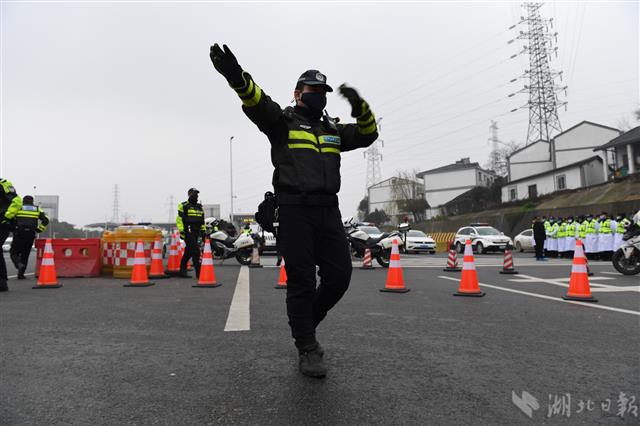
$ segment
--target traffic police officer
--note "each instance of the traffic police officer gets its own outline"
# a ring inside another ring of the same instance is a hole
[[[288,277],[287,298],[287,311],[293,338],[299,353],[299,368],[303,374],[314,377],[324,377],[326,373],[323,357],[324,352],[316,339],[316,328],[330,310],[341,298],[348,288],[352,268],[348,242],[342,225],[337,194],[340,188],[340,160],[342,152],[370,146],[378,137],[376,121],[368,105],[353,88],[341,85],[339,91],[351,103],[351,116],[356,119],[356,124],[343,124],[323,113],[327,100],[326,94],[333,91],[323,74],[316,70],[308,70],[299,77],[293,93],[296,105],[283,109],[262,90],[247,72],[243,71],[233,54],[225,44],[222,49],[218,44],[211,47],[210,56],[216,70],[222,74],[241,99],[243,111],[269,139],[271,146],[271,159],[275,168],[272,181],[278,204],[278,246],[284,258]],[[319,266],[320,285],[316,288],[316,265]]]
[[[18,196],[12,183],[5,179],[0,178],[0,247],[4,244],[9,234],[13,229],[15,215],[22,209],[22,199]],[[6,265],[3,253],[0,257],[0,292],[8,290],[7,280],[8,280]]]
[[[10,257],[15,266],[18,271],[17,276],[18,279],[25,279],[24,275],[27,265],[29,256],[37,233],[43,233],[49,223],[49,220],[44,211],[33,204],[34,200],[32,196],[28,195],[23,197],[23,205],[20,211],[15,215],[15,228],[13,232],[13,239],[10,251]]]
[[[187,267],[190,257],[196,272],[196,276],[199,276],[200,266],[200,247],[197,239],[205,237],[205,230],[204,211],[201,204],[198,201],[199,190],[192,188],[188,190],[188,200],[179,204],[176,222],[177,227],[180,233],[180,237],[185,241],[185,250],[180,265],[180,271],[179,276],[189,278],[190,276],[187,272]]]

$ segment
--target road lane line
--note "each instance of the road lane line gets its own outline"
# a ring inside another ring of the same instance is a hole
[[[481,286],[518,294],[564,303],[577,305],[591,308],[600,309],[640,316],[640,312],[636,311],[595,304],[587,302],[581,302],[565,300],[560,298],[538,294],[518,290],[482,283],[479,284]],[[459,282],[459,279],[445,276],[438,276],[439,278]]]
[[[564,279],[548,279],[531,276],[523,274],[518,275],[526,279],[509,279],[509,281],[523,283],[533,283],[537,282],[550,284],[559,286],[564,287],[569,287],[569,280],[567,279],[565,284]],[[613,286],[591,282],[590,279],[590,287],[596,287],[609,288]]]
[[[228,316],[224,331],[246,331],[250,330],[250,285],[249,270],[247,266],[242,266],[240,269],[234,293],[230,307]]]

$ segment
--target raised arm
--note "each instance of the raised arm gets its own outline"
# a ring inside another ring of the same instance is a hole
[[[268,132],[270,128],[280,120],[283,114],[280,106],[267,95],[263,91],[255,82],[252,78],[250,74],[242,69],[234,55],[225,44],[222,49],[218,44],[210,47],[210,57],[216,70],[226,78],[230,86],[236,91],[242,102],[242,109],[252,122],[254,122],[262,132]]]
[[[359,95],[356,90],[343,84],[339,88],[340,94],[348,100],[352,108],[351,116],[356,119],[356,124],[337,124],[341,139],[341,151],[347,151],[359,148],[365,148],[369,146],[376,140],[378,136],[376,120],[367,103]]]

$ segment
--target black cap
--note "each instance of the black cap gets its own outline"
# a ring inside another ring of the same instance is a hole
[[[195,193],[197,194],[200,191],[195,188],[190,188],[188,191],[188,195],[192,195],[190,194]]]
[[[317,70],[307,70],[299,77],[298,82],[306,85],[313,86],[323,86],[327,92],[331,92],[334,90],[327,84],[327,80],[326,76]]]
[[[28,203],[32,204],[34,201],[34,200],[33,196],[29,195],[25,195],[23,198],[23,203]]]

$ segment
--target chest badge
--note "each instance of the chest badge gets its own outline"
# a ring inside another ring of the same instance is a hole
[[[312,128],[311,127],[310,125],[302,125],[301,123],[300,128],[307,130]]]

